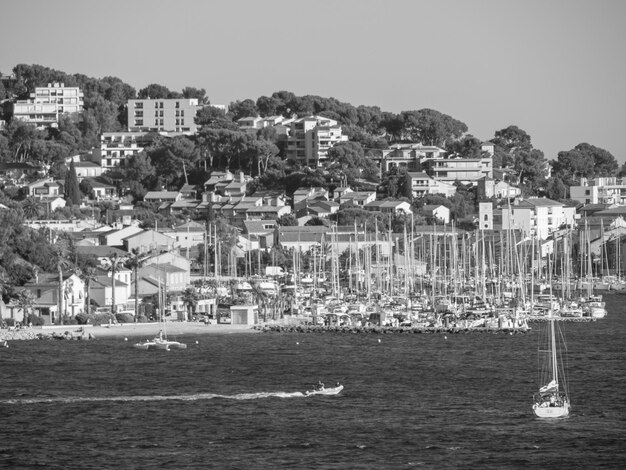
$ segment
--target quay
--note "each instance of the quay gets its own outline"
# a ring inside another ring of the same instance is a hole
[[[440,333],[453,334],[487,333],[492,334],[526,334],[530,329],[525,327],[515,328],[463,327],[436,327],[428,326],[424,327],[384,326],[338,326],[316,325],[287,325],[274,324],[270,325],[258,325],[254,328],[265,333],[326,333],[349,334],[442,334]]]

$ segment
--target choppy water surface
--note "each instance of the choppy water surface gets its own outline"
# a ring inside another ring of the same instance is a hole
[[[344,468],[624,468],[626,464],[626,383],[624,335],[626,328],[625,296],[607,297],[608,317],[595,323],[566,323],[570,365],[569,376],[573,408],[570,418],[550,422],[533,418],[530,401],[537,382],[537,334],[392,335],[272,334],[181,337],[190,348],[178,351],[138,351],[122,339],[100,339],[89,342],[44,341],[14,342],[0,352],[0,468],[237,468],[246,469],[301,468],[329,469]],[[346,386],[341,395],[305,397],[301,392],[319,379],[331,384],[339,381]]]

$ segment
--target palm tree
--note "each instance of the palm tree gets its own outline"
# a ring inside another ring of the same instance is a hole
[[[115,277],[118,266],[123,261],[116,252],[108,258],[110,265],[111,276],[112,284],[112,299],[111,312],[114,316],[116,312],[116,300],[115,295],[116,285],[116,281]]]
[[[71,243],[65,234],[58,237],[54,246],[57,258],[56,265],[59,277],[58,279],[59,283],[58,290],[58,316],[57,321],[61,326],[63,323],[64,306],[63,301],[64,296],[63,281],[63,270],[73,266],[69,260],[70,258],[70,247]]]
[[[85,266],[81,272],[83,278],[85,282],[86,294],[86,312],[88,315],[91,311],[90,309],[91,301],[91,283],[96,277],[96,268],[93,266]]]
[[[191,319],[190,318],[190,313],[193,313],[198,302],[198,293],[196,289],[192,286],[186,288],[183,292],[182,297],[183,302],[187,308],[187,320]]]
[[[25,289],[21,289],[17,294],[16,298],[16,302],[22,311],[23,317],[23,323],[26,324],[31,309],[34,303],[35,298],[32,292]]]
[[[263,321],[267,323],[267,312],[268,302],[269,298],[267,293],[261,289],[260,289],[259,285],[255,283],[253,286],[253,295],[255,296],[257,305],[261,308],[263,316]]]
[[[22,204],[23,211],[26,218],[31,220],[36,218],[40,215],[41,211],[40,201],[39,201],[33,197],[27,197]]]
[[[131,251],[131,256],[126,262],[126,267],[127,267],[133,270],[134,286],[134,292],[135,314],[135,323],[138,319],[138,268],[140,264],[139,255],[139,249],[134,247]]]
[[[0,299],[9,293],[11,289],[10,281],[5,269],[0,265]],[[2,312],[0,309],[0,326],[3,320],[2,316]]]

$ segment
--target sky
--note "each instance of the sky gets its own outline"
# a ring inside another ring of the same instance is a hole
[[[211,103],[222,104],[288,90],[299,96],[308,94],[330,97],[355,105],[379,106],[383,111],[396,112],[432,108],[464,122],[473,136],[486,141],[508,125],[516,125],[530,134],[534,147],[543,151],[548,159],[556,159],[558,153],[585,142],[610,151],[621,165],[626,159],[623,139],[626,107],[626,0],[266,0],[262,1],[164,0],[22,0],[3,3],[0,18],[0,72],[8,75],[17,63],[41,65],[72,74],[78,73],[97,78],[114,75],[138,90],[154,82],[179,92],[186,86],[206,89]]]

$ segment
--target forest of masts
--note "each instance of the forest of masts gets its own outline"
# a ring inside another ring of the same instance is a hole
[[[338,298],[347,292],[363,299],[376,299],[383,295],[404,297],[469,296],[498,304],[506,297],[513,297],[522,302],[530,301],[540,285],[552,283],[553,293],[565,299],[584,294],[580,282],[602,274],[622,275],[619,238],[603,243],[600,256],[591,252],[591,238],[588,230],[563,230],[559,237],[543,241],[535,237],[525,237],[515,230],[469,232],[456,229],[453,225],[432,225],[427,233],[406,225],[402,233],[383,232],[377,228],[359,231],[355,225],[353,233],[337,233],[335,226],[318,244],[306,249],[267,249],[247,250],[243,258],[236,258],[234,250],[225,248],[214,228],[210,227],[204,249],[204,275],[219,280],[263,276],[265,267],[279,265],[292,274],[290,282],[296,287],[310,287],[315,294],[321,292]]]

